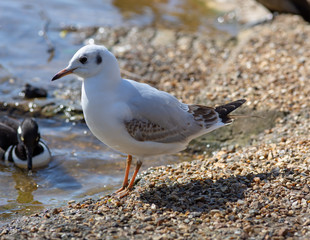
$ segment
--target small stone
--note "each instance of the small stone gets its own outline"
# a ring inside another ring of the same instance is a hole
[[[253,180],[255,183],[258,183],[262,180],[258,177],[254,177]]]
[[[143,228],[145,229],[143,230],[148,231],[154,231],[154,227],[150,225],[147,226]]]
[[[206,198],[204,197],[206,196],[200,196],[194,199],[196,202],[201,201],[203,202],[203,200],[204,202]]]
[[[220,187],[220,188],[222,192],[226,192],[228,188],[227,186],[224,186]]]
[[[300,207],[300,205],[298,201],[296,201],[292,203],[292,208],[295,209],[299,209]]]
[[[7,229],[6,229],[2,230],[2,232],[0,234],[0,236],[4,235],[9,233],[9,230]]]
[[[289,210],[288,213],[289,216],[291,216],[295,213],[294,212],[293,210]]]
[[[302,191],[306,193],[310,193],[310,188],[307,183],[305,186],[304,184],[304,188],[303,186]]]
[[[301,225],[306,226],[310,225],[310,219],[308,219]]]
[[[57,214],[61,212],[61,209],[59,208],[55,208],[52,210],[52,214]]]
[[[108,206],[103,205],[98,208],[98,212],[106,212],[110,210],[110,208],[106,207]]]
[[[193,212],[191,213],[192,217],[200,217],[202,213],[200,212]]]
[[[188,218],[184,220],[184,223],[188,224],[190,222],[190,218],[189,220]]]
[[[300,203],[303,208],[306,208],[308,205],[307,201],[305,201],[307,200],[303,198],[302,200],[301,198],[301,203]]]
[[[289,231],[289,229],[285,227],[283,227],[279,229],[277,233],[278,236],[285,236]]]
[[[253,228],[252,229],[251,225],[246,225],[243,229],[245,233],[247,233],[251,232]]]
[[[38,228],[36,227],[32,227],[30,230],[30,232],[37,232],[38,230]]]
[[[155,224],[158,226],[162,224],[164,222],[165,218],[166,217],[159,217],[155,220]]]
[[[145,222],[151,221],[152,219],[152,217],[150,216],[146,217],[142,220]]]
[[[244,204],[244,200],[239,199],[237,202],[237,204],[241,204],[240,205]]]

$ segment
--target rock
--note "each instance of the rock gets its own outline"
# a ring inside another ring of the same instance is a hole
[[[22,92],[24,93],[25,98],[43,98],[47,97],[47,90],[41,87],[37,87],[33,86],[30,84],[26,84],[25,87]]]

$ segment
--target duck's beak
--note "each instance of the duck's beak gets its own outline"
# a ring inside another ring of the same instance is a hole
[[[60,71],[53,77],[51,81],[53,81],[65,76],[69,74],[73,73],[73,72],[76,68],[71,69],[67,68],[64,69]]]
[[[26,151],[27,159],[27,165],[28,171],[31,171],[32,169],[32,161],[33,153],[33,149],[31,149],[27,147],[25,147]]]

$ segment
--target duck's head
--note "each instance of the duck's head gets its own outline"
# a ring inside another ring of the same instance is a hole
[[[40,139],[40,135],[38,125],[34,119],[32,118],[25,118],[18,128],[18,137],[19,145],[20,143],[23,147],[25,151],[27,159],[27,166],[28,170],[32,170],[32,161],[34,150],[38,144]]]

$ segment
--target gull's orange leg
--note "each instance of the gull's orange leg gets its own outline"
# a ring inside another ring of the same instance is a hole
[[[124,190],[125,190],[128,185],[128,180],[129,172],[132,160],[132,156],[130,155],[128,155],[127,158],[126,163],[126,167],[125,174],[122,187],[114,193],[118,193]]]
[[[133,187],[135,179],[137,175],[142,164],[142,163],[139,159],[136,164],[136,167],[134,173],[130,182],[127,188],[129,190],[131,190]]]
[[[136,177],[142,164],[143,163],[139,160],[138,159],[134,173],[128,186],[128,187],[123,190],[119,192],[118,192],[117,196],[120,198],[124,197],[124,196],[128,195],[128,193],[132,190],[135,180]]]

